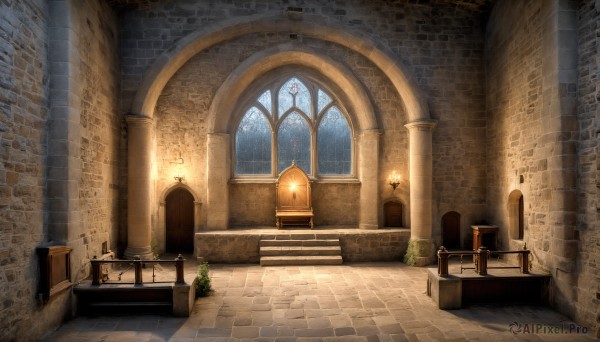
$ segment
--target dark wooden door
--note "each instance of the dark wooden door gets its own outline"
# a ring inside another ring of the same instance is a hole
[[[172,191],[166,198],[166,251],[173,253],[188,253],[193,252],[194,228],[194,199],[190,192],[183,188],[179,188]]]
[[[398,202],[388,202],[384,204],[384,217],[385,221],[384,223],[385,227],[402,227],[402,204]]]
[[[442,218],[442,245],[448,249],[460,249],[460,214],[452,211],[445,214]]]

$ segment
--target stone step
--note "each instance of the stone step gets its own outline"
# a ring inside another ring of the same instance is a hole
[[[267,247],[288,246],[339,246],[339,239],[310,239],[308,240],[260,240],[260,247]]]
[[[272,246],[260,247],[260,257],[267,256],[322,256],[341,255],[341,248],[338,244],[338,246]]]
[[[307,265],[341,265],[343,261],[341,256],[266,256],[261,258],[260,262],[261,266],[284,266]]]

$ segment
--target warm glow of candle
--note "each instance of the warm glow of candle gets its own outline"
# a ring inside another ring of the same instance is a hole
[[[289,186],[290,191],[295,191],[297,187],[295,183],[291,183]]]

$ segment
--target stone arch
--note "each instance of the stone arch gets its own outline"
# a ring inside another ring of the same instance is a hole
[[[513,190],[508,197],[508,208],[509,236],[511,239],[515,239],[522,240],[524,237],[525,224],[524,219],[524,196],[520,190]]]
[[[372,130],[378,128],[377,120],[370,100],[365,89],[361,84],[346,67],[306,46],[297,44],[288,43],[279,45],[252,55],[239,65],[227,78],[217,91],[209,109],[207,124],[208,130],[217,133],[232,133],[235,128],[230,125],[237,120],[231,120],[233,115],[239,108],[239,103],[230,100],[241,98],[251,85],[255,81],[270,71],[288,65],[295,65],[314,70],[323,75],[330,80],[334,80],[339,90],[337,94],[343,96],[343,101],[353,113],[358,125],[358,132],[364,130]]]
[[[248,34],[264,32],[293,32],[300,35],[335,43],[355,51],[366,57],[386,74],[400,95],[405,105],[409,121],[421,121],[429,119],[429,112],[425,98],[421,96],[416,82],[416,78],[398,62],[388,47],[375,41],[366,35],[358,32],[350,32],[351,29],[339,25],[327,24],[308,18],[301,20],[292,20],[283,16],[272,17],[250,16],[242,20],[237,19],[207,26],[188,35],[175,42],[171,48],[161,54],[147,72],[138,89],[131,108],[131,113],[152,118],[158,98],[164,87],[174,74],[191,58],[198,53],[216,44]]]
[[[162,190],[159,200],[158,223],[157,231],[153,232],[154,238],[160,251],[164,253],[166,241],[166,215],[165,208],[167,196],[175,190],[180,189],[184,189],[190,193],[194,199],[194,232],[198,232],[201,224],[200,217],[200,211],[202,203],[199,197],[195,191],[185,183],[179,182]],[[194,240],[194,246],[195,244],[195,238]]]

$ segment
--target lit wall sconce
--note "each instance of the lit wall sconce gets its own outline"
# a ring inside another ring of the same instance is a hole
[[[394,192],[398,186],[399,185],[401,180],[401,176],[399,174],[398,175],[394,169],[392,173],[389,177],[389,184],[392,186],[393,190]]]

